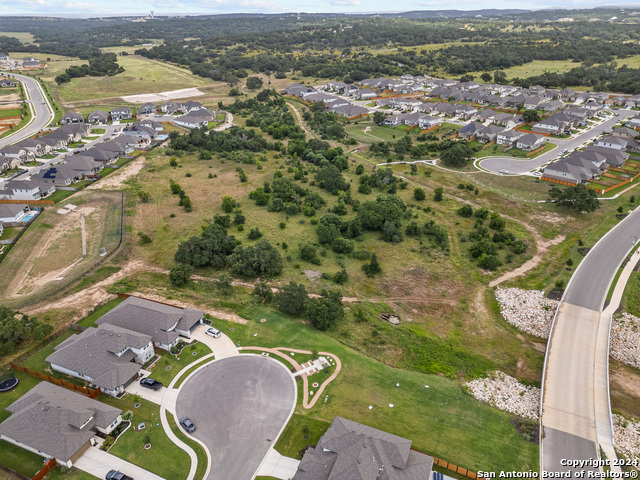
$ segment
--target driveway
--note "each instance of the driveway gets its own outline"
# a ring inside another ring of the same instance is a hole
[[[126,387],[126,392],[132,395],[138,395],[142,398],[158,405],[160,405],[164,396],[167,391],[166,386],[163,386],[160,390],[156,391],[142,386],[139,381],[135,381]],[[149,376],[147,373],[145,377]]]
[[[202,342],[210,348],[216,359],[220,359],[239,354],[237,347],[229,337],[223,333],[219,338],[215,338],[205,333],[209,325],[200,325],[191,334],[191,338]]]
[[[251,480],[292,414],[296,404],[297,390],[295,382],[289,371],[278,361],[265,357],[250,355],[237,355],[210,363],[198,371],[181,387],[176,406],[177,418],[188,416],[198,428],[193,435],[207,446],[211,456],[211,470],[206,480]]]
[[[101,450],[97,447],[90,447],[78,460],[74,466],[100,479],[104,479],[109,470],[117,470],[137,480],[164,480],[163,478],[133,464]]]

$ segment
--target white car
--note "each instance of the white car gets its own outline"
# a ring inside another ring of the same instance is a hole
[[[533,175],[538,177],[542,176],[542,172],[536,171],[537,172],[533,172]]]
[[[211,327],[210,327],[206,329],[206,334],[211,336],[215,338],[219,338],[221,336],[221,332],[215,328]]]
[[[508,170],[502,169],[499,172],[499,173],[504,174],[508,174],[509,172]]]

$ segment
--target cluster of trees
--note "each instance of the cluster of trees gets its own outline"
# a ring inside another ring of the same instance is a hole
[[[588,189],[583,185],[579,185],[574,187],[552,187],[549,191],[549,200],[554,201],[556,205],[569,208],[581,212],[594,212],[600,207],[600,203],[594,190]]]
[[[89,64],[84,64],[80,66],[72,66],[66,69],[64,73],[56,76],[55,81],[59,84],[70,82],[74,78],[78,78],[88,76],[112,76],[126,71],[117,62],[116,54],[112,53],[102,53],[89,59]]]
[[[338,290],[322,290],[320,297],[316,297],[310,298],[303,284],[298,284],[293,281],[286,285],[273,296],[273,301],[279,310],[289,315],[299,317],[304,317],[308,319],[313,327],[322,330],[327,330],[337,322],[344,318],[344,308],[342,304],[342,293]],[[269,298],[269,294],[265,293],[265,286],[258,284],[254,290],[254,294],[262,299]]]
[[[220,132],[214,131],[205,132],[200,129],[194,129],[187,133],[182,135],[177,132],[171,132],[169,136],[170,140],[169,148],[178,151],[194,152],[201,150],[212,152],[232,152],[246,150],[252,152],[260,152],[266,150],[279,150],[279,148],[269,143],[262,137],[253,130],[235,127]]]
[[[381,167],[373,170],[371,174],[366,174],[360,173],[358,191],[360,193],[366,194],[371,193],[373,188],[392,194],[396,193],[398,188],[405,189],[408,185],[406,181],[404,181],[393,175],[393,170],[389,167]],[[362,166],[362,173],[364,170]]]
[[[186,193],[179,184],[172,180],[170,180],[170,189],[172,194],[178,196],[180,200],[178,205],[183,207],[187,213],[192,211],[192,204],[189,196],[186,195]]]
[[[38,321],[35,317],[30,317],[5,306],[0,306],[0,356],[5,356],[10,354],[16,350],[20,345],[31,340],[42,340],[53,332],[53,325]]]
[[[325,106],[324,102],[317,102],[311,107],[310,111],[305,111],[303,114],[303,119],[313,130],[319,134],[323,140],[340,140],[348,136],[344,128],[344,120],[336,114],[327,112],[322,112]]]

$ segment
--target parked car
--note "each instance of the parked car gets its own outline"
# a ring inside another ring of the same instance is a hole
[[[162,383],[149,377],[147,377],[140,380],[140,385],[146,388],[148,388],[157,391],[161,389],[163,385]]]
[[[189,418],[185,417],[184,417],[179,420],[181,426],[189,433],[195,432],[196,428],[194,424],[193,424]]]
[[[118,471],[114,470],[110,470],[107,474],[105,478],[105,480],[134,480],[133,478],[126,475]]]
[[[219,338],[221,336],[221,332],[215,328],[213,327],[207,328],[206,333],[206,334],[211,336],[215,338]]]
[[[538,171],[532,173],[534,174],[532,175],[537,176],[542,176],[542,172]]]
[[[505,169],[501,169],[499,172],[499,173],[504,174],[508,174],[509,172],[509,171]]]

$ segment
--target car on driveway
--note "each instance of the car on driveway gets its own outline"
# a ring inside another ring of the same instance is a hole
[[[189,433],[195,432],[196,428],[194,424],[193,424],[189,418],[185,417],[184,417],[179,420],[181,426]]]
[[[114,470],[110,470],[105,477],[105,480],[134,480],[133,478],[126,475],[118,471]]]
[[[140,380],[140,385],[146,388],[148,388],[157,391],[161,389],[163,385],[162,383],[156,380],[149,377],[147,377]]]
[[[214,327],[210,327],[206,329],[206,334],[211,336],[215,338],[219,338],[221,336],[221,332],[215,328]]]

